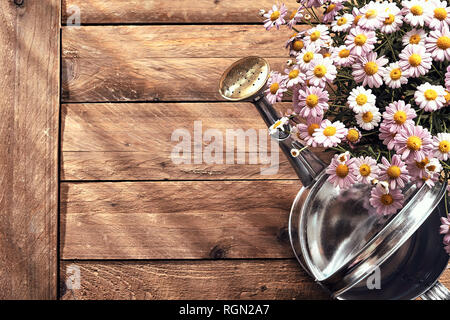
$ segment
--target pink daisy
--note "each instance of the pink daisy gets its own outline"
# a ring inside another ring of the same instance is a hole
[[[436,30],[441,29],[450,25],[450,7],[447,6],[447,1],[434,1],[435,5],[432,11],[431,10],[427,16],[425,16],[425,20],[426,24],[430,27],[430,29]]]
[[[441,217],[441,221],[442,225],[440,227],[440,234],[444,234],[443,242],[446,244],[450,244],[450,220],[447,216],[447,218]]]
[[[281,101],[284,93],[285,92],[287,91],[286,84],[287,77],[280,74],[280,73],[276,72],[272,72],[272,73],[267,83],[268,90],[267,88],[265,91],[266,97],[271,104],[275,104],[277,102]]]
[[[390,126],[388,125],[383,121],[380,126],[380,130],[379,139],[382,140],[383,144],[387,146],[388,150],[392,150],[396,147],[394,138],[395,140],[396,133],[392,133],[390,130]]]
[[[304,40],[306,44],[314,44],[317,46],[321,47],[326,46],[330,43],[331,43],[331,38],[329,34],[328,26],[320,24],[308,30],[305,35]]]
[[[371,88],[379,88],[383,83],[382,77],[385,71],[384,65],[388,64],[388,59],[384,58],[384,56],[378,58],[376,52],[371,52],[365,57],[360,57],[359,61],[353,66],[353,70],[352,74],[357,84],[362,82],[363,87],[367,85]]]
[[[354,62],[356,57],[350,54],[350,50],[344,45],[341,46],[332,48],[331,58],[335,64],[336,65],[342,67],[347,67],[351,66]]]
[[[371,157],[366,156],[368,157],[360,157],[355,159],[355,168],[356,166],[355,174],[357,178],[358,181],[363,183],[370,184],[373,179],[377,179],[380,172],[380,169],[377,164],[377,161]]]
[[[320,126],[313,134],[314,139],[317,144],[322,146],[326,148],[333,147],[337,146],[345,137],[347,133],[347,130],[342,122],[336,120],[333,124],[330,120],[326,119],[322,121]]]
[[[427,73],[431,69],[432,65],[432,60],[431,55],[427,52],[425,47],[421,45],[414,45],[410,44],[403,49],[399,55],[400,60],[399,64],[403,72],[407,73],[411,77],[418,77]]]
[[[383,114],[383,121],[389,128],[389,132],[396,133],[408,126],[409,127],[414,126],[414,122],[412,119],[416,118],[417,114],[410,104],[405,104],[404,100],[400,100],[389,104],[386,110]]]
[[[404,197],[399,189],[389,190],[386,194],[386,191],[381,184],[377,184],[377,186],[373,188],[371,193],[371,197],[369,201],[371,205],[375,208],[377,213],[381,215],[388,215],[393,214],[403,207],[403,203]]]
[[[298,64],[303,72],[305,72],[310,69],[310,64],[311,66],[312,61],[319,57],[323,57],[322,56],[319,52],[320,52],[320,47],[314,44],[310,44],[306,46],[305,46],[296,57],[297,61]]]
[[[315,130],[320,128],[320,125],[322,121],[322,117],[308,117],[306,120],[306,124],[299,124],[295,127],[298,129],[298,138],[302,141],[304,141],[306,145],[313,147],[318,147],[317,143],[314,138],[313,135],[315,132]]]
[[[386,16],[380,29],[381,32],[389,34],[395,32],[399,30],[403,23],[403,17],[401,13],[401,10],[397,7],[395,3],[391,3],[385,2],[381,5],[384,7],[384,11],[386,15]]]
[[[429,15],[430,9],[430,5],[425,2],[427,1],[421,0],[407,0],[402,2],[403,7],[402,12],[404,15],[404,20],[409,24],[414,27],[419,26],[424,26],[425,21],[425,17]]]
[[[434,156],[443,161],[447,161],[450,157],[450,133],[438,133],[433,139],[434,152]]]
[[[353,128],[349,128],[347,134],[345,138],[345,141],[352,147],[353,145],[358,143],[361,139],[362,135],[360,131],[355,127],[351,127]]]
[[[439,178],[439,172],[431,172],[427,168],[436,164],[436,159],[431,159],[431,160],[427,157],[421,161],[410,160],[407,164],[407,169],[412,181],[418,186],[416,187],[421,187],[424,183],[431,187],[435,185],[434,184]]]
[[[425,41],[425,46],[427,50],[431,55],[434,60],[441,61],[450,60],[450,32],[448,26],[441,30],[437,30],[431,31]]]
[[[380,28],[387,17],[387,13],[380,3],[371,1],[360,10],[362,15],[360,19],[358,24],[366,29],[371,30],[375,30]]]
[[[293,11],[290,17],[289,16],[289,21],[287,24],[290,29],[292,29],[294,25],[295,25],[299,22],[300,22],[303,17],[303,8],[301,7],[300,6],[297,10]]]
[[[291,88],[294,86],[299,85],[303,85],[305,82],[305,74],[299,70],[299,66],[298,65],[294,65],[291,69],[286,69],[285,72],[287,76],[286,86],[287,88]]]
[[[357,27],[350,29],[349,33],[346,38],[345,44],[352,54],[357,56],[361,56],[370,52],[374,49],[374,45],[377,40],[376,35],[374,31],[367,30],[360,27]]]
[[[387,181],[391,189],[403,188],[410,179],[407,168],[406,164],[401,159],[399,155],[393,155],[391,163],[384,157],[382,157],[381,164],[378,165],[381,171],[380,176],[380,180]]]
[[[343,189],[347,189],[348,188],[357,182],[355,172],[357,169],[355,165],[355,159],[348,156],[349,155],[335,155],[330,164],[326,169],[326,173],[329,175],[328,180],[331,183],[336,187]]]
[[[334,20],[335,17],[340,10],[344,8],[343,3],[342,5],[343,0],[331,0],[329,5],[325,8],[324,16],[323,17],[323,21],[324,23],[328,23]]]
[[[320,56],[311,61],[309,70],[306,73],[306,78],[309,82],[309,84],[314,86],[321,87],[325,87],[326,83],[332,83],[335,78],[337,74],[336,68],[333,64],[333,61],[329,58],[324,58]]]
[[[298,106],[300,109],[298,112],[299,115],[305,118],[311,117],[323,117],[324,111],[328,110],[328,105],[329,95],[327,91],[323,89],[318,87],[311,86],[304,89],[300,89],[298,98],[299,102]]]
[[[287,9],[285,5],[283,3],[278,9],[277,5],[273,5],[272,9],[267,13],[263,16],[267,19],[265,20],[264,21],[264,27],[268,30],[275,26],[278,30],[279,29],[281,25],[285,24],[286,22],[283,17],[287,14]]]
[[[427,128],[423,128],[422,126],[413,126],[411,127],[407,127],[402,130],[398,132],[395,138],[395,143],[397,147],[397,153],[400,154],[403,160],[407,159],[409,160],[413,159],[417,161],[421,161],[427,157],[433,149],[433,144],[432,137]]]

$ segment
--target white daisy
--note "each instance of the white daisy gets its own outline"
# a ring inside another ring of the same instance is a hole
[[[404,84],[408,83],[408,79],[402,71],[400,67],[398,62],[392,62],[385,70],[383,76],[384,81],[387,86],[391,88],[399,88]]]
[[[360,157],[355,159],[356,170],[354,172],[356,176],[358,181],[364,183],[369,183],[373,180],[378,178],[380,172],[380,168],[378,167],[377,162],[376,160],[370,157]]]
[[[438,61],[450,60],[450,32],[447,26],[439,30],[431,31],[429,35],[425,41],[425,46],[427,50],[431,55],[432,58]]]
[[[326,83],[332,83],[336,76],[337,72],[336,68],[333,64],[333,61],[329,58],[317,57],[311,62],[309,70],[306,73],[306,78],[309,82],[310,85],[321,87],[325,87]]]
[[[344,14],[341,16],[337,16],[335,20],[331,23],[332,29],[332,31],[337,32],[344,32],[348,31],[351,27],[353,23],[354,20],[353,15],[349,14]]]
[[[386,16],[380,29],[382,31],[381,32],[389,34],[398,31],[403,23],[403,17],[401,14],[401,10],[393,3],[384,2],[382,5],[385,13],[386,13]]]
[[[310,63],[316,58],[318,57],[322,57],[323,56],[319,53],[320,49],[321,48],[313,44],[310,44],[301,50],[297,57],[297,62],[303,72],[306,72],[309,68]]]
[[[355,56],[351,55],[349,50],[345,45],[341,45],[332,49],[331,58],[336,65],[339,66],[344,67],[348,67],[352,65],[355,61]]]
[[[318,25],[308,30],[305,37],[304,38],[304,42],[307,44],[315,44],[320,47],[326,45],[327,43],[331,43],[331,38],[329,34],[328,26],[324,25]]]
[[[417,91],[415,92],[414,97],[416,103],[420,108],[425,110],[426,112],[430,112],[435,111],[441,108],[445,105],[446,101],[445,97],[446,93],[445,89],[439,85],[432,85],[427,82],[417,87]]]
[[[381,113],[380,113],[378,108],[374,107],[373,107],[368,110],[368,111],[360,113],[357,113],[355,116],[357,122],[360,127],[365,130],[371,130],[378,126],[379,123],[381,119]]]
[[[434,5],[433,8],[425,18],[426,23],[430,28],[431,29],[438,30],[449,25],[450,25],[450,7],[447,6],[447,1],[434,1]]]
[[[434,152],[434,156],[439,159],[445,161],[447,161],[450,157],[450,133],[438,133],[433,139],[433,145],[435,149]]]
[[[358,24],[366,29],[371,30],[379,29],[382,25],[384,20],[386,19],[387,15],[382,5],[378,2],[371,1],[361,9],[361,17],[358,22]]]
[[[373,94],[371,89],[366,89],[362,86],[360,86],[355,88],[351,91],[347,101],[348,101],[349,107],[352,110],[356,113],[363,113],[372,110],[375,106],[376,100],[376,96]]]
[[[427,73],[431,69],[432,65],[432,59],[430,53],[427,52],[425,47],[421,45],[413,45],[409,44],[403,49],[399,55],[400,60],[399,64],[402,70],[407,76],[412,77],[418,77]]]
[[[408,32],[402,37],[402,44],[405,46],[410,45],[408,44],[424,45],[427,34],[424,29],[413,29]]]
[[[347,130],[342,122],[338,121],[333,122],[333,124],[330,120],[326,119],[321,122],[320,128],[314,130],[313,136],[316,143],[326,148],[333,147],[337,146],[345,137],[347,133]]]
[[[425,2],[427,1],[421,0],[405,0],[407,1],[402,1],[404,20],[409,24],[414,27],[420,26],[423,27],[425,22],[425,16],[429,15],[430,9],[430,5]]]

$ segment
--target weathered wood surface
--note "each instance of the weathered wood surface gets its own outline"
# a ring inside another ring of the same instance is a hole
[[[245,55],[257,55],[268,57],[273,69],[283,71],[288,54],[281,39],[288,39],[291,34],[288,30],[280,31],[275,34],[265,32],[261,26],[243,25],[229,26],[156,26],[87,26],[79,28],[63,27],[63,48],[62,52],[63,66],[63,100],[69,102],[134,101],[167,101],[222,100],[218,92],[218,82],[223,71],[233,62]]]
[[[103,104],[68,104],[62,106],[62,137],[61,180],[173,180],[262,179],[295,179],[296,175],[284,155],[278,149],[277,143],[272,145],[266,127],[252,103],[131,103]],[[201,146],[205,156],[210,154],[206,148],[211,142],[208,138],[204,140],[203,135],[209,130],[216,130],[218,136],[223,139],[223,153],[229,148],[233,156],[232,164],[223,154],[222,164],[208,163],[204,160],[199,163],[194,163],[195,157],[194,153],[196,146]],[[191,148],[190,152],[183,156],[190,160],[179,163],[172,161],[172,152],[180,140],[177,136],[171,137],[177,130],[187,130],[191,139],[187,140]],[[237,148],[237,141],[233,136],[234,146],[231,150],[231,139],[227,139],[226,133],[239,129],[248,133],[257,140],[255,144],[256,149],[249,148],[249,137],[242,148]],[[201,128],[196,124],[196,132],[200,132],[200,138],[195,137],[194,125],[195,121],[201,121]],[[238,153],[244,153],[245,164],[238,164]],[[283,103],[278,106],[278,110],[285,110],[290,107],[291,103]],[[250,163],[250,156],[254,157],[257,163]],[[274,164],[272,172],[265,170]],[[270,163],[264,163],[266,154]]]
[[[48,0],[46,1],[25,1],[20,7],[12,1],[2,1],[0,5],[0,69],[2,73],[0,80],[0,93],[2,100],[0,111],[0,193],[0,299],[52,299],[56,297],[57,281],[57,234],[58,164],[57,160],[59,93],[59,46],[60,0]]]
[[[276,1],[272,0],[198,0],[196,1],[184,0],[72,0],[63,0],[63,24],[71,17],[76,10],[75,6],[79,8],[81,15],[81,23],[86,24],[121,24],[125,23],[129,24],[140,23],[164,23],[168,24],[177,23],[258,23],[263,20],[258,14],[260,9],[269,10]],[[297,9],[299,5],[295,0],[285,0],[284,2],[289,8],[288,14]]]
[[[292,259],[284,260],[226,260],[204,261],[171,261],[113,262],[65,261],[61,266],[62,298],[67,300],[74,299],[138,299],[154,300],[159,299],[204,299],[208,300],[221,299],[256,299],[260,300],[271,299],[289,300],[296,299],[327,299],[328,295],[302,270],[296,260]],[[80,289],[65,289],[64,281],[71,276],[74,266],[80,269]],[[70,265],[69,274],[65,272]]]
[[[293,256],[289,243],[287,228],[290,206],[300,186],[299,181],[200,181],[153,182],[61,183],[61,247],[63,259],[178,259],[243,258],[284,258]]]

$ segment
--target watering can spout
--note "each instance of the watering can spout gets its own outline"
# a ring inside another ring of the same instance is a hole
[[[224,73],[221,78],[219,86],[219,92],[224,99],[231,101],[252,101],[268,127],[272,126],[279,118],[278,114],[270,103],[268,102],[263,93],[266,84],[270,74],[270,68],[268,63],[265,59],[258,57],[247,57],[233,63]],[[280,147],[288,159],[302,183],[304,187],[309,187],[314,183],[317,177],[327,166],[309,149],[304,149],[300,142],[296,141],[288,134],[276,138],[279,142]],[[293,157],[290,150],[294,148],[301,151],[298,157]]]

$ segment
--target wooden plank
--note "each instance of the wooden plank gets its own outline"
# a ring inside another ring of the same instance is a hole
[[[328,295],[302,270],[296,260],[243,260],[191,261],[117,262],[63,261],[61,268],[61,279],[63,284],[62,299],[68,300],[72,299],[76,300],[80,299],[94,300],[99,299],[152,300],[177,299],[192,300],[201,299],[205,300],[226,299],[234,300],[243,299],[247,300],[254,299],[260,300],[327,299]],[[65,281],[74,274],[73,270],[80,270],[80,289],[67,289],[64,285]]]
[[[271,145],[266,126],[251,103],[121,103],[117,104],[70,104],[62,106],[62,135],[61,180],[131,180],[232,179],[295,179],[296,175],[284,155],[278,149],[277,144]],[[209,163],[205,155],[199,163],[195,163],[195,146],[202,146],[201,151],[208,155],[206,148],[211,142],[203,139],[204,133],[209,130],[215,130],[223,141],[221,163]],[[244,132],[249,132],[256,139],[255,150],[249,148],[248,137],[243,148],[238,148],[234,137],[235,146],[232,150],[233,161],[227,161],[225,152],[230,146],[231,139],[226,138],[227,131],[240,129]],[[190,151],[183,158],[190,159],[181,163],[172,160],[172,153],[180,141],[177,136],[171,137],[176,130],[188,130]],[[236,159],[244,152],[245,163],[239,164]],[[286,110],[292,104],[284,103],[279,105],[280,110]],[[250,156],[254,157],[257,163],[250,163]],[[272,172],[263,169],[268,168],[274,164]],[[265,154],[269,157],[269,164],[265,160]],[[200,133],[199,139],[196,132]]]
[[[183,0],[171,0],[173,1],[159,0],[146,1],[138,0],[63,0],[63,24],[76,12],[76,7],[78,7],[81,14],[81,23],[86,24],[157,23],[217,23],[259,23],[263,20],[258,14],[260,9],[269,10],[275,2],[272,0],[261,0],[257,1],[249,0],[199,0],[195,1]],[[289,14],[294,10],[298,8],[299,4],[294,0],[285,0],[284,3],[289,7]]]
[[[220,181],[144,182],[62,183],[61,188],[61,238],[62,258],[67,259],[187,259],[216,258],[284,258],[293,256],[287,234],[287,225],[290,206],[300,186],[298,181]]]
[[[181,101],[204,100],[221,100],[218,90],[218,82],[223,71],[233,62],[245,55],[259,55],[268,57],[273,69],[284,70],[284,64],[288,56],[283,44],[283,37],[287,39],[291,34],[287,31],[275,34],[266,32],[259,26],[234,25],[230,26],[184,26],[112,26],[106,27],[92,26],[77,28],[63,28],[63,100],[69,102],[126,101]]]
[[[2,100],[0,111],[0,191],[0,299],[56,299],[57,281],[57,231],[58,171],[57,166],[59,103],[59,54],[60,0],[47,1],[2,1],[0,5],[0,67],[2,74],[0,81],[0,93]]]

